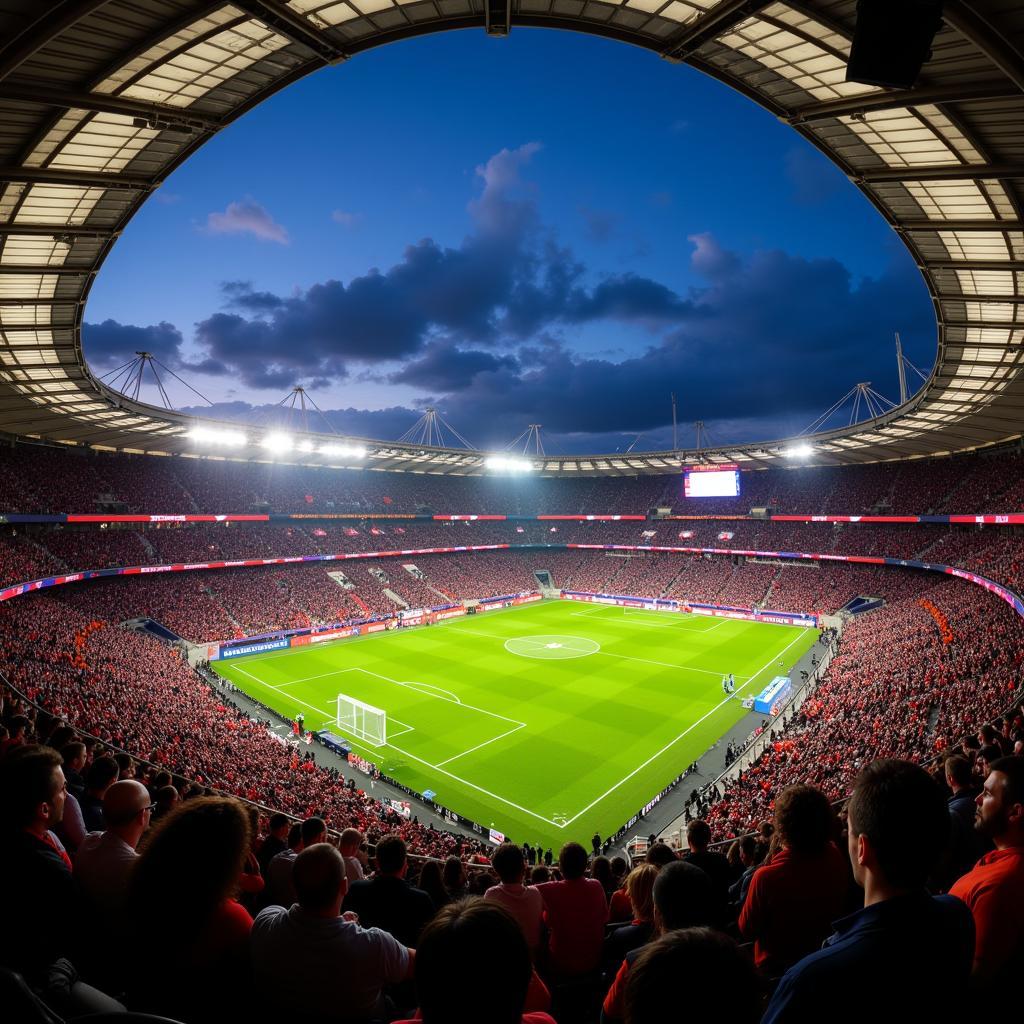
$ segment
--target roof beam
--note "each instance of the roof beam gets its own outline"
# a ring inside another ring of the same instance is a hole
[[[57,298],[50,297],[44,298],[31,298],[19,297],[15,298],[5,297],[0,299],[0,307],[7,306],[37,306],[50,307],[66,305],[72,306],[84,305],[85,299],[81,297]]]
[[[15,235],[50,237],[57,238],[62,236],[74,238],[97,239],[107,239],[120,234],[120,230],[110,229],[106,230],[75,225],[47,224],[25,224],[10,223],[0,225],[0,236]]]
[[[1003,180],[1007,179],[1024,178],[1024,164],[990,164],[971,165],[913,166],[902,168],[880,168],[853,172],[852,179],[859,183],[870,184],[892,182],[986,179]]]
[[[146,178],[128,175],[112,174],[47,167],[0,166],[0,181],[35,183],[66,184],[87,187],[128,190],[148,191],[156,188],[159,182]]]
[[[329,65],[338,64],[348,59],[349,54],[332,43],[330,39],[310,21],[278,0],[232,0],[234,6],[245,11],[283,36],[313,52],[320,60]]]
[[[1014,272],[1024,268],[1024,260],[970,260],[926,259],[922,262],[924,267],[931,270],[938,269],[1000,271]]]
[[[922,232],[930,232],[951,231],[964,233],[975,232],[996,232],[1019,231],[1024,230],[1024,222],[1017,220],[904,220],[893,225],[897,231]]]
[[[1024,58],[1010,41],[1008,25],[1003,31],[998,31],[980,14],[962,0],[944,0],[942,11],[942,20],[979,48],[1016,86],[1018,90],[1024,91]]]
[[[946,320],[940,321],[940,325],[946,328],[963,329],[993,329],[1016,330],[1024,330],[1024,321],[1019,322],[993,321],[979,320],[975,321],[967,320]]]
[[[673,37],[662,52],[662,57],[670,61],[679,62],[711,40],[722,34],[735,25],[768,6],[773,0],[723,0],[712,9]]]
[[[0,81],[11,74],[57,36],[109,2],[109,0],[63,0],[46,11],[34,22],[5,46],[0,53]]]
[[[485,20],[485,30],[488,35],[499,37],[508,35],[511,27],[511,0],[484,0]]]
[[[987,100],[1021,99],[1021,92],[1005,81],[972,85],[950,85],[914,88],[909,90],[890,90],[810,104],[791,113],[785,120],[792,124],[866,114],[875,111],[882,111],[936,104],[965,102]]]
[[[93,275],[97,272],[97,268],[93,266],[78,267],[42,265],[0,264],[0,278],[8,274],[47,276],[57,275],[66,276],[86,276]]]
[[[223,126],[220,119],[171,105],[140,101],[116,95],[96,92],[80,92],[48,88],[44,83],[6,83],[0,86],[0,100],[9,100],[65,109],[80,109],[143,118],[155,125],[166,125],[169,129],[190,132],[194,130],[214,132]]]
[[[970,295],[959,293],[935,293],[934,298],[941,302],[969,302],[986,304],[991,303],[1001,304],[1024,305],[1024,296],[1008,296],[989,294]]]

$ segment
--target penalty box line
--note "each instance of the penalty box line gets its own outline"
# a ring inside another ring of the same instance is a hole
[[[558,827],[558,823],[447,770],[442,766],[456,759],[506,737],[526,727],[526,723],[516,722],[516,727],[443,761],[439,764],[435,764],[391,743],[386,744],[389,748],[482,794],[547,824]],[[268,683],[237,665],[231,666],[261,685],[278,690],[279,686]],[[322,713],[325,709],[289,695],[289,699],[310,709]],[[371,753],[379,753],[380,749],[350,738],[352,743]],[[344,669],[327,675],[355,671],[366,671],[359,669]],[[483,712],[501,718],[506,718],[491,712]],[[335,717],[325,720],[335,724]],[[473,707],[469,705],[460,705],[469,708]],[[511,722],[516,720],[504,719]]]
[[[564,829],[612,793],[672,747],[682,738],[724,706],[753,682],[758,676],[772,665],[807,633],[806,627],[787,646],[777,653],[732,694],[720,702],[694,723],[667,743],[658,751],[624,777],[559,827]]]

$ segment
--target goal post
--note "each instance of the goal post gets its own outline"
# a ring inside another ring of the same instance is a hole
[[[336,723],[338,729],[373,746],[384,746],[387,742],[387,716],[385,711],[347,695],[339,694],[336,699],[337,706]]]

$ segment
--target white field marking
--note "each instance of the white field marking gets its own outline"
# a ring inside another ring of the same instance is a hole
[[[429,696],[447,695],[443,699],[449,699],[453,702],[459,704],[463,703],[459,697],[452,692],[428,683],[423,683],[412,681],[404,681],[397,684],[423,693]]]
[[[508,637],[482,632],[449,625],[447,627],[449,630],[474,636],[504,641],[510,637]]]
[[[505,721],[517,726],[521,726],[525,724],[518,720],[472,705],[466,704],[453,695],[449,697],[445,697],[433,692],[419,691],[437,699],[457,704],[462,707]],[[343,673],[352,672],[362,672],[392,683],[399,686],[416,689],[416,687],[409,684],[363,668],[355,667],[339,671]]]
[[[557,827],[557,823],[527,808],[521,806],[472,782],[446,770],[441,765],[437,765],[388,742],[386,746],[400,754],[428,767],[484,795],[509,806],[536,819]],[[234,667],[260,684],[273,688],[271,684],[267,683],[236,665]],[[381,749],[353,739],[352,742],[366,750],[376,753]],[[294,700],[299,704],[322,713],[325,709],[321,707],[317,707],[300,700]],[[326,721],[336,722],[336,714]],[[525,723],[516,723],[518,727],[525,727]],[[465,707],[471,707],[468,705],[461,705]],[[505,719],[509,721],[516,721],[509,719]],[[494,713],[484,712],[488,714]]]
[[[736,693],[727,697],[659,750],[567,821],[560,827],[565,828],[617,789],[623,784],[664,753],[682,738],[721,708],[727,704],[753,681],[759,674],[767,669],[781,657],[797,642],[803,637],[807,631],[805,627],[783,650],[778,652],[761,668],[751,676],[747,678],[747,682],[737,688]]]
[[[439,762],[438,767],[441,767],[497,741],[505,738],[525,727],[525,723],[509,730],[497,736],[487,740],[467,750]]]

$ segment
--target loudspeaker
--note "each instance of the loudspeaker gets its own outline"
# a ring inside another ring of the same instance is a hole
[[[922,66],[931,57],[931,44],[942,23],[942,0],[858,0],[855,32],[847,68],[846,81],[908,90],[914,85]]]

